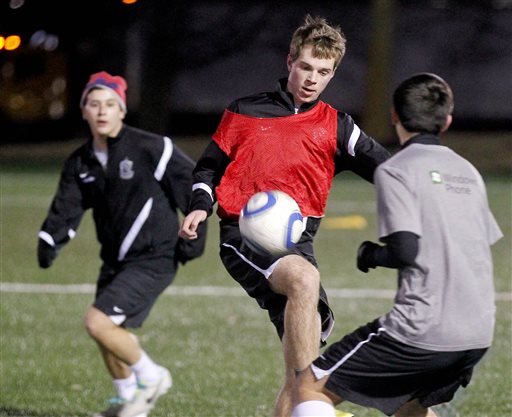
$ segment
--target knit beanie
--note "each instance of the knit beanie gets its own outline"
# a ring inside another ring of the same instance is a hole
[[[91,75],[83,91],[80,103],[80,107],[84,107],[88,93],[94,88],[110,89],[115,93],[121,107],[126,114],[127,109],[126,106],[126,95],[125,91],[127,88],[126,80],[120,76],[114,76],[104,71],[102,71]]]

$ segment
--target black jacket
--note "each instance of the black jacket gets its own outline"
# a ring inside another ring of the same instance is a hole
[[[101,245],[101,259],[111,266],[124,262],[165,256],[172,257],[183,263],[203,254],[206,236],[206,223],[202,223],[203,232],[196,241],[185,241],[178,239],[179,219],[177,209],[186,215],[192,188],[192,171],[195,163],[167,138],[125,125],[117,138],[108,138],[108,160],[105,171],[95,156],[92,147],[92,138],[69,156],[64,165],[57,192],[39,234],[41,244],[57,251],[73,237],[85,211],[91,207],[96,228],[97,238]],[[40,266],[45,263],[44,254],[39,253]]]

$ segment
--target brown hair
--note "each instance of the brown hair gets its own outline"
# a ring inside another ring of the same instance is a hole
[[[290,56],[294,62],[300,55],[305,45],[312,45],[313,49],[313,56],[323,59],[335,58],[334,69],[339,65],[346,51],[346,38],[339,26],[332,26],[327,23],[326,19],[319,17],[314,18],[309,14],[305,16],[303,25],[296,29],[292,37],[290,45]]]

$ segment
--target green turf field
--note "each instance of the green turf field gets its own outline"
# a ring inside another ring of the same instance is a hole
[[[104,408],[106,399],[114,393],[96,347],[83,330],[82,316],[93,297],[92,290],[100,263],[90,214],[84,219],[76,237],[62,252],[50,270],[38,270],[36,259],[37,232],[44,218],[58,180],[58,169],[53,165],[20,167],[8,164],[1,169],[1,228],[0,383],[0,416],[62,417],[87,416]],[[256,306],[225,273],[217,255],[218,238],[215,215],[210,223],[208,247],[204,256],[181,269],[169,293],[162,296],[142,329],[137,332],[149,354],[172,371],[175,385],[171,391],[160,399],[151,417],[243,417],[270,416],[275,395],[281,383],[282,366],[279,341],[265,313]],[[316,248],[325,287],[330,295],[337,322],[331,340],[386,311],[391,304],[396,272],[380,268],[364,275],[355,268],[355,251],[361,241],[377,237],[373,186],[344,173],[335,181],[328,206],[328,221],[319,233]],[[453,402],[460,416],[483,417],[510,417],[512,413],[511,255],[512,189],[510,177],[486,177],[491,205],[505,236],[494,248],[497,300],[497,321],[494,346],[477,369],[472,384]],[[344,404],[343,408],[361,417],[380,416],[378,412]],[[32,287],[28,284],[59,284]]]

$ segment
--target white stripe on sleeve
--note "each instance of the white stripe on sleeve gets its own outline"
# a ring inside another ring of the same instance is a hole
[[[198,189],[201,189],[207,192],[210,196],[212,200],[212,202],[214,201],[212,188],[207,185],[208,184],[202,183],[197,183],[192,185],[192,191],[194,191]]]
[[[173,151],[173,143],[169,137],[163,137],[164,147],[160,160],[154,173],[154,177],[159,181],[161,180],[165,172],[168,163],[172,155]]]
[[[347,149],[348,153],[352,156],[355,156],[355,147],[359,138],[361,132],[359,127],[354,122],[354,127],[351,135],[350,136]]]

